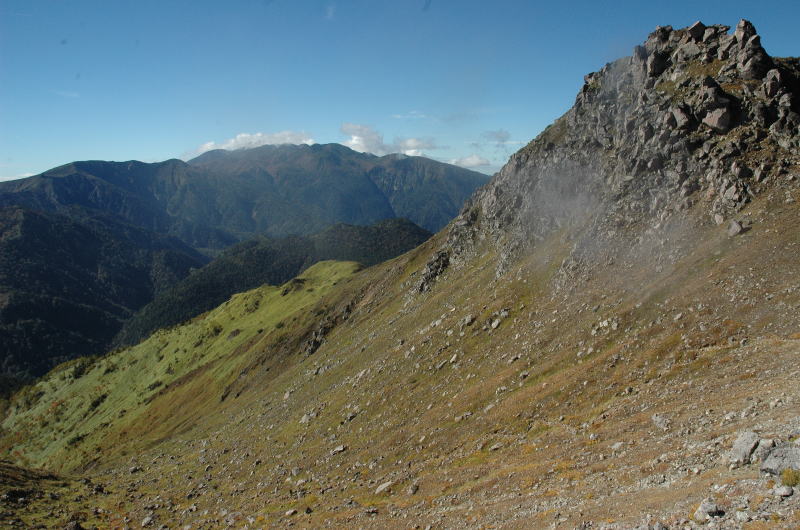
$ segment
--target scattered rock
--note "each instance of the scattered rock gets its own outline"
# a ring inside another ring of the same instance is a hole
[[[740,46],[744,46],[752,36],[756,34],[755,28],[751,22],[745,19],[741,19],[738,23],[736,28],[734,32],[734,36],[736,41]]]
[[[476,319],[475,319],[474,315],[470,314],[462,318],[459,322],[459,327],[462,332],[466,327],[470,326],[474,323]]]
[[[739,234],[743,231],[743,227],[739,222],[735,220],[731,220],[727,232],[730,237],[733,237]]]
[[[665,416],[661,414],[656,413],[651,416],[651,419],[654,425],[658,428],[665,431],[669,429],[671,425],[671,421]]]
[[[726,108],[718,108],[707,113],[701,122],[718,133],[724,133],[729,130],[731,122],[731,112]]]
[[[776,496],[781,497],[788,497],[792,496],[794,492],[792,486],[780,486],[775,488],[773,492]]]
[[[684,128],[691,124],[692,119],[690,114],[682,107],[674,107],[671,112],[677,128],[680,129]]]
[[[422,293],[428,291],[436,280],[448,267],[450,263],[450,254],[446,251],[439,251],[427,264],[422,274],[421,280],[417,288],[418,292]]]
[[[740,433],[734,443],[728,455],[727,459],[730,464],[737,465],[742,465],[750,463],[751,454],[753,453],[759,443],[760,439],[758,435],[751,431]]]
[[[763,460],[776,445],[775,441],[772,439],[761,439],[752,454],[750,458],[750,462],[758,462]]]
[[[375,491],[375,495],[380,494],[388,490],[393,485],[393,481],[386,481],[377,487]]]
[[[724,515],[724,511],[711,499],[705,499],[696,510],[693,515],[693,520],[700,522],[704,522],[716,517],[721,517]]]
[[[706,26],[700,21],[699,20],[686,29],[687,33],[694,41],[702,41],[706,30]]]
[[[765,96],[771,98],[777,95],[782,85],[782,79],[780,73],[777,69],[773,69],[768,72],[764,81],[764,86],[763,88]]]
[[[658,77],[669,65],[667,56],[659,51],[649,56],[646,63],[647,74],[651,77]]]
[[[770,451],[762,463],[760,468],[762,472],[774,475],[780,475],[784,470],[789,469],[800,470],[800,446],[784,445],[775,448]]]
[[[331,455],[335,455],[343,452],[347,450],[347,447],[344,445],[338,445],[331,451]]]

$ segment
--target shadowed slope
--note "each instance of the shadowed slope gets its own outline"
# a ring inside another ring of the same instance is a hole
[[[207,259],[177,240],[105,218],[91,218],[74,211],[72,217],[10,207],[0,209],[0,345],[1,373],[14,379],[25,380],[45,373],[56,364],[77,356],[103,353],[126,319],[160,293],[188,274],[190,269],[204,265]]]

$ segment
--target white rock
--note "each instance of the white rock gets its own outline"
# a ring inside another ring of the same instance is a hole
[[[792,496],[794,492],[792,486],[781,486],[774,489],[774,495],[781,497],[788,497]]]
[[[747,431],[740,434],[735,441],[727,457],[729,463],[735,465],[741,465],[749,463],[753,452],[759,443],[760,440],[758,435],[751,431]]]
[[[724,513],[712,499],[704,499],[693,515],[693,519],[696,521],[701,522],[707,521],[713,517],[719,517]]]
[[[665,431],[669,429],[671,423],[669,419],[663,415],[659,414],[653,414],[651,417],[653,424],[658,428]]]
[[[380,494],[388,490],[393,485],[393,481],[386,481],[377,487],[375,491],[375,494]]]

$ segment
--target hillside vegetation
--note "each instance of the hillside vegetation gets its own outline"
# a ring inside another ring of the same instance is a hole
[[[83,503],[133,518],[217,526],[236,521],[284,524],[299,516],[306,526],[396,525],[405,514],[418,524],[483,524],[546,525],[556,517],[567,528],[586,520],[620,521],[625,528],[644,511],[666,510],[665,517],[688,518],[714,482],[733,481],[726,495],[747,497],[758,468],[729,471],[725,455],[740,430],[754,427],[775,439],[790,440],[800,416],[795,362],[800,352],[798,312],[781,309],[800,306],[795,257],[800,241],[777,229],[800,221],[796,207],[777,214],[765,214],[756,230],[732,240],[724,228],[706,226],[692,217],[704,245],[666,238],[675,258],[659,272],[660,252],[643,262],[638,252],[609,266],[597,264],[578,290],[551,291],[570,244],[556,235],[541,244],[548,257],[523,260],[498,281],[493,277],[497,259],[490,251],[455,275],[444,274],[427,293],[417,293],[425,258],[437,240],[399,259],[313,290],[325,298],[287,318],[246,312],[254,297],[268,290],[260,308],[274,307],[267,301],[306,297],[315,267],[304,281],[244,293],[193,323],[156,335],[138,347],[105,358],[73,380],[74,367],[63,367],[17,397],[3,426],[6,449],[18,462],[89,474],[113,494],[89,496]],[[765,496],[744,505],[748,513],[771,507],[767,488],[758,486]],[[775,271],[766,282],[746,280],[755,265]],[[309,355],[306,346],[316,331],[323,344]],[[115,504],[123,491],[133,492],[121,511]],[[765,201],[754,204],[757,211],[775,208]],[[565,502],[581,508],[563,513]]]
[[[97,359],[80,358],[57,367],[41,381],[17,394],[2,428],[7,435],[5,449],[23,462],[39,466],[47,462],[56,469],[69,470],[90,465],[112,453],[118,456],[134,454],[158,440],[192,428],[198,419],[205,419],[228,395],[230,386],[247,366],[258,360],[260,370],[270,372],[269,378],[275,377],[296,361],[288,353],[289,344],[297,346],[297,331],[305,328],[315,315],[323,312],[325,295],[339,282],[346,279],[362,266],[349,262],[320,262],[284,286],[264,286],[235,296],[218,308],[183,326],[158,333],[135,347]]]

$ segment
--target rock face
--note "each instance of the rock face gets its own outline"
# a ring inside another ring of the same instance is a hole
[[[743,19],[731,35],[727,26],[697,23],[683,30],[660,26],[630,56],[608,64],[599,71],[588,74],[572,108],[508,161],[491,182],[475,194],[450,229],[447,247],[455,264],[480,241],[494,243],[501,252],[500,272],[512,257],[553,231],[568,225],[588,227],[587,245],[596,248],[614,240],[614,226],[620,229],[642,221],[661,226],[687,208],[699,204],[707,213],[707,220],[728,219],[758,193],[756,183],[768,183],[788,174],[799,161],[800,137],[800,60],[771,58],[765,51],[753,25]],[[581,260],[582,248],[578,243],[570,259]],[[758,147],[759,157],[748,156]]]
[[[774,475],[779,475],[786,469],[800,470],[800,447],[793,445],[787,445],[774,448],[766,457],[761,465],[761,471]]]
[[[738,436],[728,456],[729,463],[736,465],[741,465],[749,463],[753,452],[759,443],[760,439],[756,433],[752,432],[744,432]]]

